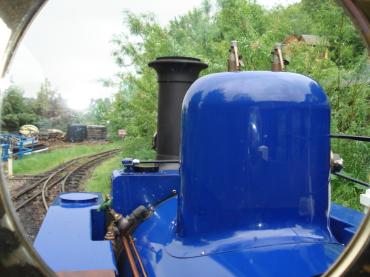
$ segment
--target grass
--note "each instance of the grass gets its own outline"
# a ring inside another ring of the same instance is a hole
[[[122,142],[113,142],[115,143],[97,144],[77,144],[70,147],[58,149],[49,152],[45,152],[34,154],[27,156],[20,160],[14,160],[13,165],[13,172],[15,175],[20,174],[36,174],[47,171],[62,164],[63,163],[80,156],[92,154],[100,152],[119,147],[122,147]]]
[[[121,168],[121,161],[123,157],[132,157],[142,159],[150,159],[154,158],[155,152],[148,148],[148,143],[145,138],[127,138],[124,143],[118,142],[103,144],[91,144],[83,145],[77,144],[67,148],[58,149],[51,152],[41,153],[25,157],[21,160],[15,160],[13,166],[14,174],[35,174],[47,171],[71,159],[81,156],[95,153],[122,146],[124,150],[112,158],[104,162],[94,170],[91,177],[87,182],[85,188],[86,191],[93,191],[105,193],[110,193],[111,187],[111,175],[113,170]],[[363,187],[342,180],[332,175],[332,180],[331,184],[332,190],[332,200],[344,206],[353,208],[359,210],[363,210],[359,202],[359,195],[365,191]],[[367,180],[363,176],[353,176]],[[362,161],[363,159],[358,159]]]
[[[148,144],[144,138],[126,140],[124,143],[124,151],[115,157],[103,163],[96,168],[86,185],[86,190],[105,193],[110,193],[111,189],[111,180],[110,180],[112,172],[115,169],[121,168],[121,164],[120,162],[123,157],[132,157],[142,159],[152,159],[154,156],[154,152],[146,147],[144,147]],[[331,177],[331,191],[332,201],[344,206],[347,207],[362,211],[363,207],[360,205],[359,198],[360,194],[365,192],[364,186],[357,185],[343,180],[333,175]],[[356,176],[357,178],[365,180],[367,179],[362,176]],[[366,165],[362,165],[365,170],[366,173]],[[350,157],[344,157],[350,160]]]
[[[370,154],[369,156],[370,146],[368,143],[337,139],[337,140],[332,139],[332,151],[340,154],[344,161],[343,175],[344,174],[354,178],[368,182],[370,181]],[[332,199],[335,202],[341,205],[359,210],[364,210],[359,201],[360,194],[366,192],[366,187],[345,180],[339,177],[332,175],[331,177]],[[364,131],[365,135],[367,135],[369,131]]]
[[[122,153],[121,153],[116,156],[106,161],[101,164],[96,168],[87,182],[85,186],[85,191],[94,192],[101,192],[105,194],[107,194],[111,192],[111,176],[112,172],[114,169],[118,169],[121,167]]]
[[[111,192],[111,175],[113,170],[118,169],[122,167],[121,160],[125,157],[131,157],[141,159],[150,159],[154,158],[155,152],[148,148],[148,144],[145,138],[137,138],[133,139],[127,138],[123,145],[123,152],[97,166],[89,179],[85,185],[85,190],[91,192],[101,192],[106,194]]]
[[[105,193],[110,193],[111,189],[111,180],[110,180],[112,172],[115,169],[121,168],[121,164],[120,162],[123,157],[132,157],[142,159],[152,159],[154,156],[154,152],[147,147],[148,144],[145,139],[141,138],[137,139],[129,139],[124,142],[124,151],[113,158],[103,163],[96,168],[86,185],[86,190]],[[362,211],[363,209],[359,201],[359,195],[365,191],[364,187],[345,181],[333,175],[331,177],[331,192],[332,200],[341,205]],[[353,176],[361,179],[362,176]],[[366,165],[364,167],[366,173]]]
[[[363,207],[360,203],[360,194],[366,192],[366,187],[342,179],[334,175],[331,175],[331,197],[334,202],[343,206],[355,209],[363,212]],[[345,173],[346,176],[351,174]]]

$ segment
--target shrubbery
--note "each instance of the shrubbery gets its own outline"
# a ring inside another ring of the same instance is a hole
[[[210,67],[201,74],[225,71],[228,50],[231,40],[237,40],[245,65],[244,70],[270,70],[271,64],[270,52],[275,42],[282,42],[286,36],[294,34],[310,34],[322,37],[323,45],[314,46],[297,43],[290,46],[290,64],[287,70],[304,74],[313,77],[323,86],[329,96],[332,108],[332,133],[338,133],[370,135],[369,120],[369,69],[367,53],[357,32],[340,7],[332,0],[304,0],[300,3],[267,10],[253,1],[239,0],[217,0],[216,2],[204,1],[202,5],[188,13],[173,20],[166,26],[161,26],[152,14],[136,15],[126,11],[124,17],[126,26],[130,32],[118,35],[113,39],[114,47],[113,57],[122,70],[109,80],[105,84],[118,88],[113,100],[110,112],[105,115],[114,133],[121,128],[126,128],[130,141],[141,141],[137,145],[149,154],[151,139],[156,127],[157,87],[154,70],[148,68],[147,63],[159,56],[169,56],[173,55],[197,57],[208,63]],[[369,146],[362,143],[332,140],[332,150],[341,154],[345,161],[345,171],[355,177],[365,180],[369,180]],[[353,185],[333,180],[333,191],[334,199],[344,204],[359,208],[358,201],[358,193],[363,190]],[[328,60],[322,57],[323,50],[328,52]]]

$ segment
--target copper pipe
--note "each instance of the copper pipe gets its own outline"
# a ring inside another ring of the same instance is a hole
[[[124,236],[122,236],[122,242],[131,268],[133,276],[136,277],[140,277],[135,261],[130,249],[129,244],[126,237]]]
[[[139,264],[144,277],[147,277],[147,275],[144,268],[142,261],[138,252],[136,248],[135,244],[131,235],[129,235],[128,238],[131,245],[134,251],[134,253]]]

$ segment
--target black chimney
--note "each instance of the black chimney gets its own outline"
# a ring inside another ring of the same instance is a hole
[[[188,89],[194,81],[198,78],[200,71],[208,67],[208,65],[195,58],[173,56],[171,57],[160,57],[148,64],[148,65],[156,70],[157,74],[159,87],[158,104],[157,134],[155,143],[157,152],[157,160],[174,160],[179,158],[179,148],[181,113],[182,101]]]

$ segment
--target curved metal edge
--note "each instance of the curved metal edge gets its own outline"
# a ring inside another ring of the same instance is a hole
[[[369,16],[369,12],[366,13],[366,9],[370,9],[370,2],[365,0],[337,0],[337,2],[344,10],[350,18],[354,24],[360,32],[367,46],[369,55],[370,55],[370,26],[369,22],[370,20]]]
[[[370,214],[368,213],[358,231],[348,246],[336,262],[323,276],[363,275],[369,274],[370,248]],[[0,216],[1,222],[0,229],[13,231],[19,239],[19,243],[24,247],[23,257],[37,268],[39,273],[45,276],[54,276],[53,272],[49,269],[35,252],[29,243],[22,235],[22,228],[15,215],[15,211],[12,207],[6,187],[6,183],[3,172],[1,169],[0,200]],[[32,9],[28,11],[27,16],[22,20],[17,29],[13,32],[5,51],[5,61],[0,66],[0,76],[3,76],[11,60],[15,50],[27,28],[32,20],[46,2],[46,0],[39,0],[32,3],[38,2]],[[339,3],[349,14],[352,20],[359,28],[367,44],[370,54],[370,45],[369,24],[363,24],[365,18],[369,23],[369,19],[361,12],[361,8],[355,5],[353,1],[349,0],[340,0]],[[2,267],[0,263],[0,272],[4,272]],[[3,226],[11,227],[7,229]],[[21,246],[17,246],[17,249]]]
[[[333,265],[328,270],[323,276],[370,276],[370,212],[368,212],[357,232],[343,252]],[[342,6],[349,15],[354,24],[358,27],[366,43],[370,56],[370,23],[369,12],[366,13],[365,9],[370,7],[369,1],[363,0],[358,0],[355,2],[351,0],[337,0],[338,4]]]
[[[361,225],[349,244],[344,251],[336,261],[323,276],[369,276],[370,272],[370,213],[368,212],[366,216]]]
[[[7,253],[0,254],[0,257],[5,259],[0,261],[0,275],[5,277],[8,272],[9,276],[25,276],[31,272],[38,275],[31,275],[34,276],[56,276],[53,272],[44,262],[34,249],[29,241],[23,234],[25,233],[13,206],[8,192],[6,188],[6,181],[2,170],[1,168],[0,185],[0,241],[6,239],[5,243],[12,246],[6,249]]]
[[[7,185],[2,166],[0,166],[0,245],[2,250],[0,254],[0,276],[55,276],[54,272],[48,267],[34,249],[31,244],[24,235],[24,230],[17,216],[8,192]],[[7,17],[4,22],[8,27],[11,33],[5,49],[3,57],[0,64],[0,78],[3,78],[18,46],[21,40],[32,21],[45,4],[47,0],[24,1],[20,0],[16,1],[0,1],[0,7],[4,15],[8,12]]]
[[[44,6],[47,2],[47,0],[38,0],[26,1],[28,0],[22,2],[27,2],[29,7],[25,12],[19,19],[20,19],[19,23],[15,26],[13,30],[11,30],[11,35],[7,44],[5,51],[3,55],[3,60],[0,64],[0,78],[3,78],[10,64],[18,46],[29,27],[34,19]],[[1,6],[6,5],[4,0]],[[13,1],[15,2],[21,2],[23,1]],[[21,16],[21,11],[20,14]]]

